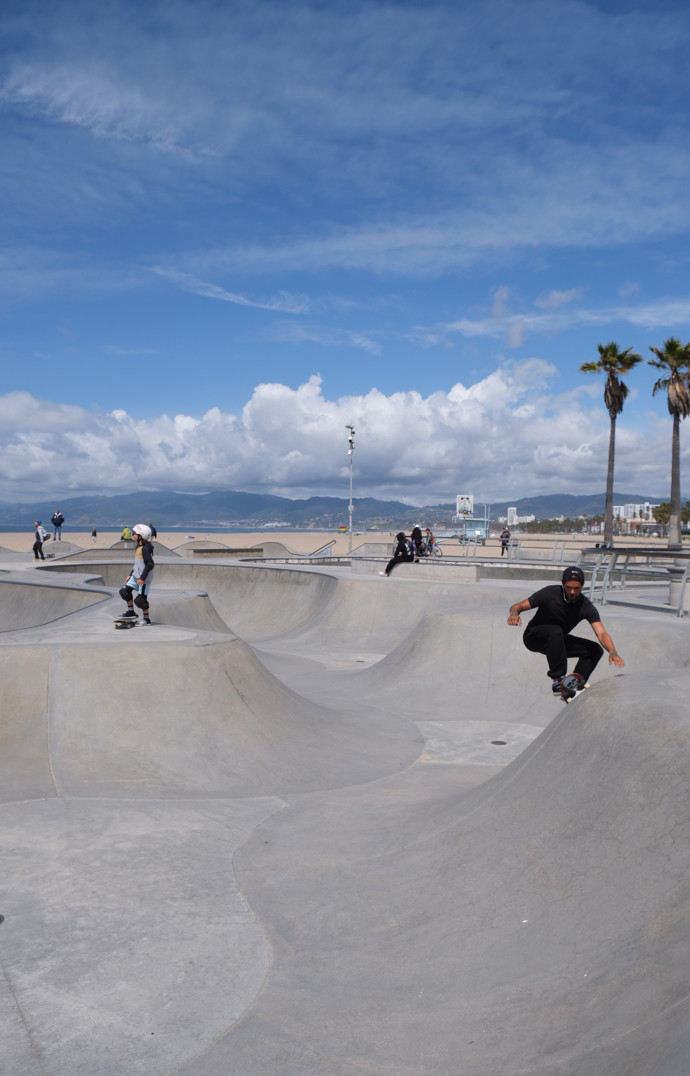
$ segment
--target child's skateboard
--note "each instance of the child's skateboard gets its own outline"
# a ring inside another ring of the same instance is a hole
[[[122,616],[114,618],[114,627],[117,629],[126,629],[136,627],[137,625],[148,626],[152,624],[151,620],[140,619],[139,617],[127,617]]]
[[[561,682],[561,694],[562,700],[566,703],[570,703],[580,692],[589,687],[582,676],[576,673],[565,675]]]

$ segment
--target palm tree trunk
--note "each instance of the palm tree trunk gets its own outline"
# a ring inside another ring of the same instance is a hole
[[[678,413],[673,413],[673,420],[670,509],[668,549],[682,549],[680,525],[680,439],[679,435],[680,419]]]
[[[610,431],[608,461],[606,492],[604,530],[604,541],[607,546],[613,544],[613,497],[614,475],[615,445],[615,416],[610,416]]]

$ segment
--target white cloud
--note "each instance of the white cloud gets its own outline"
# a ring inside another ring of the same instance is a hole
[[[545,309],[552,309],[559,308],[580,299],[583,293],[583,289],[578,287],[563,291],[561,290],[553,290],[548,293],[537,298],[536,305]]]
[[[0,397],[0,496],[6,500],[31,500],[87,492],[113,493],[141,488],[186,490],[241,489],[298,497],[321,493],[348,496],[347,423],[356,426],[355,494],[402,499],[420,504],[451,500],[459,489],[472,490],[478,498],[492,501],[558,491],[576,493],[604,490],[609,419],[603,407],[593,407],[587,390],[553,395],[554,368],[539,358],[505,365],[473,385],[456,384],[449,390],[424,397],[414,391],[385,395],[374,388],[364,395],[327,400],[317,375],[296,389],[276,383],[258,385],[239,415],[226,414],[214,407],[199,418],[186,415],[135,418],[120,410],[104,415],[36,399],[23,391]],[[668,487],[670,424],[652,414],[633,430],[619,420],[616,486],[650,496]],[[685,467],[690,461],[688,450],[683,451]]]

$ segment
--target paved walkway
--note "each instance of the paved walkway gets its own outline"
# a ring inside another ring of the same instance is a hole
[[[67,556],[37,569],[22,555],[0,554],[0,817],[2,824],[0,1068],[4,1076],[246,1076],[352,1076],[352,1072],[392,1076],[685,1076],[688,1052],[688,651],[690,624],[651,610],[607,606],[603,618],[629,665],[622,674],[602,663],[588,692],[567,708],[551,697],[542,657],[528,653],[506,619],[508,604],[544,583],[459,583],[358,576],[344,568],[299,569],[161,557],[151,598],[154,627],[115,632],[124,565],[105,554]]]

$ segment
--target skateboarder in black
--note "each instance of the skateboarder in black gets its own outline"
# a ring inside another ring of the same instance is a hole
[[[567,657],[574,657],[578,659],[574,672],[580,675],[586,683],[601,657],[604,649],[608,652],[610,664],[622,667],[626,664],[617,652],[612,639],[603,626],[598,610],[582,593],[584,574],[579,567],[568,567],[563,573],[561,583],[545,587],[510,607],[507,623],[518,627],[522,623],[520,613],[536,608],[536,613],[525,629],[523,636],[524,645],[531,651],[544,654],[548,663],[548,674],[552,679],[553,694],[560,694],[562,678],[567,674]],[[599,642],[570,635],[572,631],[583,619],[589,622]]]

